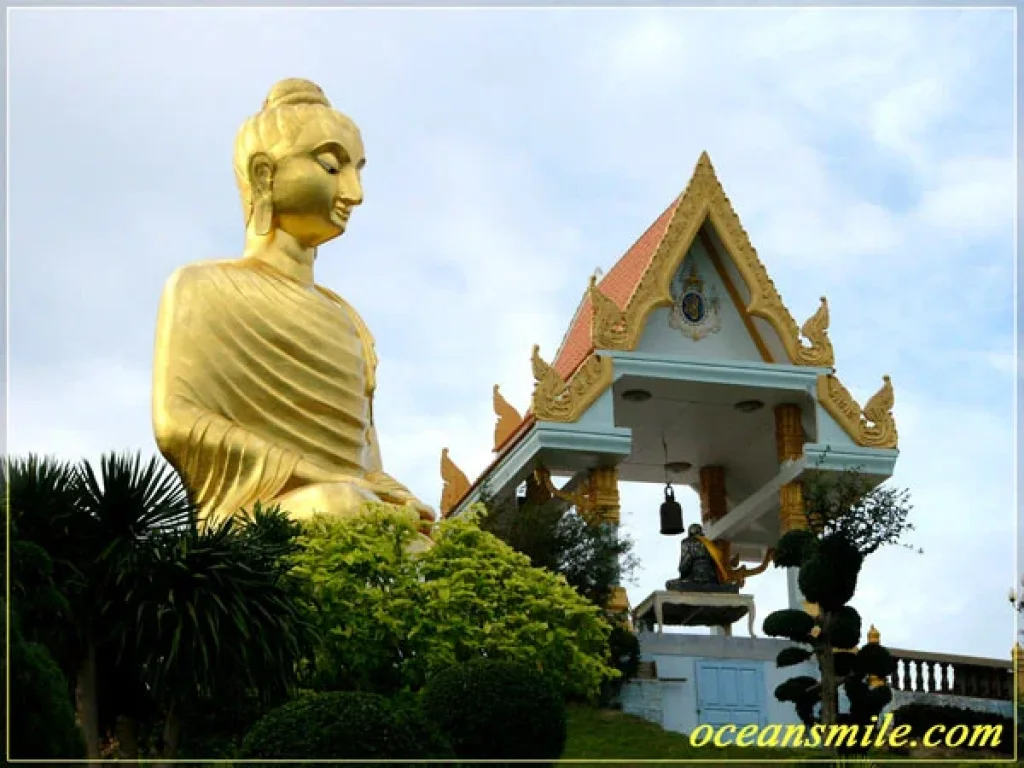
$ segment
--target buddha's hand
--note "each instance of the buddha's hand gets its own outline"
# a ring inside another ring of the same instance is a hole
[[[416,513],[420,520],[432,522],[437,519],[434,510],[418,499],[406,488],[385,473],[372,473],[367,478],[371,485],[371,489],[375,492],[382,501],[393,504],[408,507]]]
[[[407,507],[413,510],[418,516],[420,520],[425,521],[432,522],[437,518],[432,508],[427,505],[408,492],[385,492],[380,494],[383,501],[390,503]]]
[[[303,487],[313,485],[320,485],[343,484],[365,491],[368,496],[379,495],[377,486],[370,479],[353,475],[343,475],[334,470],[322,466],[304,457],[299,459],[292,474],[289,486],[296,487]]]
[[[432,508],[411,495],[408,495],[402,503],[413,510],[418,516],[421,521],[433,523],[436,519],[436,514]]]

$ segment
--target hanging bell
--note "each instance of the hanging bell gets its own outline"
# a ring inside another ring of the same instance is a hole
[[[665,500],[661,506],[660,510],[661,528],[660,533],[664,535],[676,535],[684,532],[682,507],[675,499],[673,489],[669,483],[665,489]]]

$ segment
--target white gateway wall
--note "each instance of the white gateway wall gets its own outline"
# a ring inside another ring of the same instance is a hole
[[[743,667],[760,669],[763,682],[760,717],[761,724],[799,725],[793,704],[776,701],[774,691],[778,685],[796,675],[818,676],[816,664],[810,662],[780,669],[776,667],[775,660],[780,650],[794,645],[789,641],[770,638],[752,638],[672,633],[659,635],[652,632],[642,632],[638,635],[640,642],[641,661],[655,663],[657,679],[628,681],[624,686],[620,698],[623,711],[653,722],[670,731],[691,734],[701,721],[698,711],[698,667],[701,662],[735,662]],[[921,694],[894,691],[893,701],[886,711],[917,701],[941,705],[949,705],[1012,716],[1012,702],[925,693]],[[840,690],[840,707],[845,710],[849,704]]]
[[[667,730],[690,734],[699,724],[698,713],[697,662],[729,660],[753,664],[761,669],[764,686],[762,719],[764,724],[800,724],[792,704],[776,701],[774,694],[775,688],[785,680],[799,674],[817,676],[813,663],[778,669],[774,662],[780,650],[794,645],[786,640],[672,633],[658,635],[652,632],[641,632],[639,636],[642,661],[655,663],[658,680],[634,680],[625,684],[621,696],[623,711],[657,723]]]

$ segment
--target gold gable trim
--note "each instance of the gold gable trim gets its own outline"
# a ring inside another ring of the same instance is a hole
[[[537,420],[570,423],[577,421],[596,399],[611,386],[613,379],[613,364],[610,357],[591,353],[579,368],[566,380],[549,364],[539,356],[539,346],[534,345],[532,356],[532,362],[535,384],[532,401],[532,412]]]
[[[467,495],[472,485],[463,471],[449,458],[449,448],[442,448],[440,469],[442,480],[442,493],[440,507],[442,517],[447,518],[458,504]]]
[[[823,296],[818,309],[800,328],[786,307],[715,173],[708,154],[703,152],[691,180],[678,200],[665,233],[640,281],[624,308],[620,308],[591,281],[589,291],[592,301],[592,341],[595,349],[630,351],[636,348],[648,317],[655,309],[672,305],[671,281],[705,222],[710,222],[718,237],[750,291],[750,300],[745,308],[738,302],[744,322],[757,344],[761,340],[750,322],[750,317],[759,317],[768,322],[778,335],[790,364],[834,369],[834,351],[828,333],[830,319],[827,299]],[[898,437],[892,413],[893,390],[887,376],[882,390],[862,409],[832,372],[819,378],[818,401],[858,445],[866,447],[897,448]],[[728,282],[728,272],[716,262],[715,267]],[[760,342],[761,357],[767,357],[767,351]],[[720,262],[720,255],[712,251],[712,258]]]
[[[715,173],[708,154],[703,152],[689,183],[678,200],[665,233],[625,308],[620,310],[606,295],[593,302],[593,339],[595,348],[630,351],[636,348],[647,317],[654,309],[672,305],[671,282],[706,220],[710,222],[750,291],[750,300],[744,310],[750,315],[761,318],[772,324],[792,364],[831,367],[834,363],[832,348],[827,336],[828,320],[827,304],[823,300],[822,307],[803,327],[804,336],[810,344],[805,345],[801,338],[801,330],[786,307],[751,242]],[[599,291],[595,285],[590,288],[592,299]]]
[[[501,395],[499,385],[495,384],[493,388],[492,404],[496,419],[494,434],[494,445],[493,449],[496,453],[517,430],[523,422],[523,416]]]
[[[871,397],[862,409],[839,379],[833,375],[821,375],[818,380],[817,394],[819,403],[857,444],[864,447],[894,449],[898,447],[898,433],[892,411],[894,404],[894,393],[889,375],[883,376],[883,384],[879,391]]]

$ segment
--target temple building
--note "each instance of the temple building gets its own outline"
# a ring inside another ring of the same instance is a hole
[[[840,380],[830,336],[827,300],[800,326],[791,314],[750,241],[705,152],[685,189],[602,277],[591,277],[561,344],[551,353],[535,345],[532,354],[534,385],[530,407],[520,414],[494,386],[494,461],[474,480],[464,475],[447,449],[442,450],[442,515],[459,515],[480,498],[510,500],[522,491],[535,500],[559,499],[591,521],[619,523],[619,483],[639,482],[691,487],[700,497],[700,527],[690,526],[689,539],[704,542],[710,554],[705,580],[683,572],[631,611],[640,633],[644,675],[625,686],[623,706],[672,730],[688,732],[702,722],[796,723],[792,706],[774,701],[775,685],[795,674],[817,674],[812,667],[777,669],[773,659],[790,642],[758,637],[752,596],[740,593],[746,579],[764,571],[781,534],[807,525],[800,482],[805,473],[856,470],[877,486],[892,475],[899,451],[891,379],[878,371],[879,390],[863,404],[857,402]],[[997,706],[1005,705],[1006,669],[959,656],[957,676],[943,674],[951,694],[985,698],[971,680],[991,679]],[[909,674],[912,663],[926,670],[939,661],[892,648],[908,673],[893,677],[894,705],[915,693],[936,693],[914,688],[924,672]],[[789,576],[789,607],[816,610],[801,597],[792,568]],[[711,626],[711,635],[661,633],[663,625]],[[684,534],[681,518],[673,522],[663,506],[662,533]],[[731,624],[746,615],[751,637],[731,637]],[[629,610],[624,589],[608,608]]]
[[[799,480],[804,472],[856,469],[880,483],[891,476],[897,457],[897,430],[892,414],[893,390],[888,377],[879,375],[880,390],[862,408],[836,375],[826,299],[801,328],[786,308],[721,185],[706,153],[701,156],[688,186],[600,280],[592,277],[560,347],[548,361],[537,346],[531,355],[535,382],[531,406],[522,416],[495,391],[495,459],[472,483],[444,452],[442,514],[457,514],[484,494],[505,499],[525,482],[539,482],[555,495],[607,521],[619,520],[618,483],[631,482],[688,485],[699,494],[705,535],[741,563],[761,563],[782,533],[805,524]],[[561,478],[558,488],[546,478]]]

